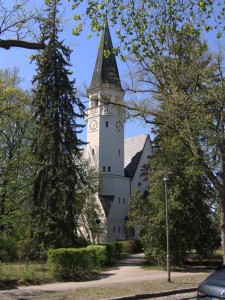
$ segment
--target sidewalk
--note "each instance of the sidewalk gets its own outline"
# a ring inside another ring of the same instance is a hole
[[[147,270],[140,267],[140,265],[144,263],[144,254],[135,254],[121,261],[108,270],[103,272],[95,279],[90,281],[76,282],[72,282],[56,283],[48,284],[37,286],[33,286],[19,287],[16,289],[5,291],[0,291],[0,300],[17,299],[32,299],[30,298],[26,298],[30,293],[34,293],[35,295],[42,292],[73,290],[82,288],[95,287],[105,287],[121,283],[128,283],[132,284],[132,282],[156,281],[158,280],[167,279],[167,272],[160,270]],[[193,273],[181,272],[171,272],[171,278],[175,278],[184,276],[193,275]],[[207,273],[197,273],[200,274],[205,274],[207,277]],[[119,298],[122,299],[129,299],[127,298]],[[148,299],[146,298],[139,298],[142,299]],[[193,287],[193,291],[194,289],[197,287]],[[132,299],[138,299],[137,297]]]

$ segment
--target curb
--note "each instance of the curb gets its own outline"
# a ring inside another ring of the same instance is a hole
[[[193,292],[197,291],[197,288],[195,287],[191,288],[189,288],[173,290],[162,292],[153,293],[145,294],[134,295],[121,297],[113,298],[108,298],[104,300],[133,300],[148,299],[152,298],[168,296],[178,294]]]

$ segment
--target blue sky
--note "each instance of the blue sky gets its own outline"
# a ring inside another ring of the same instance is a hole
[[[70,9],[71,3],[67,5],[64,16],[63,16],[66,21],[64,30],[62,34],[63,39],[65,39],[65,44],[73,50],[71,57],[71,63],[72,65],[71,70],[73,73],[73,77],[76,78],[76,84],[79,89],[83,90],[90,85],[96,59],[100,37],[96,36],[88,40],[87,38],[89,31],[87,27],[79,37],[72,35],[72,28],[74,27],[74,23],[72,19],[74,12]],[[19,67],[20,70],[19,75],[23,78],[22,87],[30,89],[32,88],[31,80],[35,72],[35,64],[30,62],[30,56],[36,52],[20,48],[13,48],[9,50],[0,49],[1,53],[1,64],[0,66],[2,69],[7,68]],[[128,137],[142,134],[149,133],[150,129],[141,123],[134,120],[126,122],[125,129],[125,137]],[[126,65],[117,58],[117,61],[121,79],[126,75]],[[114,34],[115,28],[111,28],[111,32],[114,46],[118,42]],[[86,131],[85,129],[81,136],[82,140],[86,140]],[[30,1],[30,5],[35,2],[39,5],[45,1],[34,1]],[[84,99],[85,103],[88,99]]]

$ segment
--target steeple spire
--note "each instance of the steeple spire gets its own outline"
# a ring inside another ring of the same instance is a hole
[[[106,19],[104,29],[102,34],[101,39],[100,45],[97,57],[93,75],[91,85],[89,89],[93,89],[101,86],[105,84],[112,84],[121,89],[122,89],[119,74],[117,65],[115,55],[113,52],[113,46],[107,20]]]

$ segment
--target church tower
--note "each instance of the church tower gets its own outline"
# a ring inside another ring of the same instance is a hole
[[[128,208],[128,202],[130,195],[130,179],[124,176],[124,131],[125,113],[123,97],[124,97],[124,92],[122,88],[115,56],[113,52],[113,46],[107,22],[102,34],[90,88],[88,89],[89,105],[86,115],[87,129],[87,140],[88,144],[86,148],[86,153],[93,165],[95,165],[100,175],[100,192],[98,196],[103,210],[105,214],[106,226],[106,241],[112,241],[118,239],[124,238],[126,232],[125,225],[125,221]]]
[[[111,174],[120,176],[124,176],[124,115],[123,100],[124,92],[122,88],[119,75],[115,56],[113,52],[113,47],[108,25],[106,22],[102,35],[99,49],[95,66],[91,84],[88,90],[89,104],[86,121],[87,121],[87,140],[89,144],[89,158],[91,155],[97,166],[101,175]]]
[[[150,138],[146,135],[130,138],[124,140],[124,124],[125,120],[124,95],[124,91],[122,88],[115,56],[113,52],[113,47],[107,21],[102,34],[96,61],[91,84],[88,90],[89,104],[86,114],[87,130],[87,145],[85,151],[85,155],[100,173],[100,190],[95,200],[100,206],[102,214],[100,221],[105,233],[100,236],[100,242],[109,242],[124,239],[135,239],[139,238],[138,230],[126,227],[127,216],[129,209],[129,200],[132,192],[138,188],[144,191],[147,184],[141,179],[141,174],[142,166],[147,162],[151,149]]]

